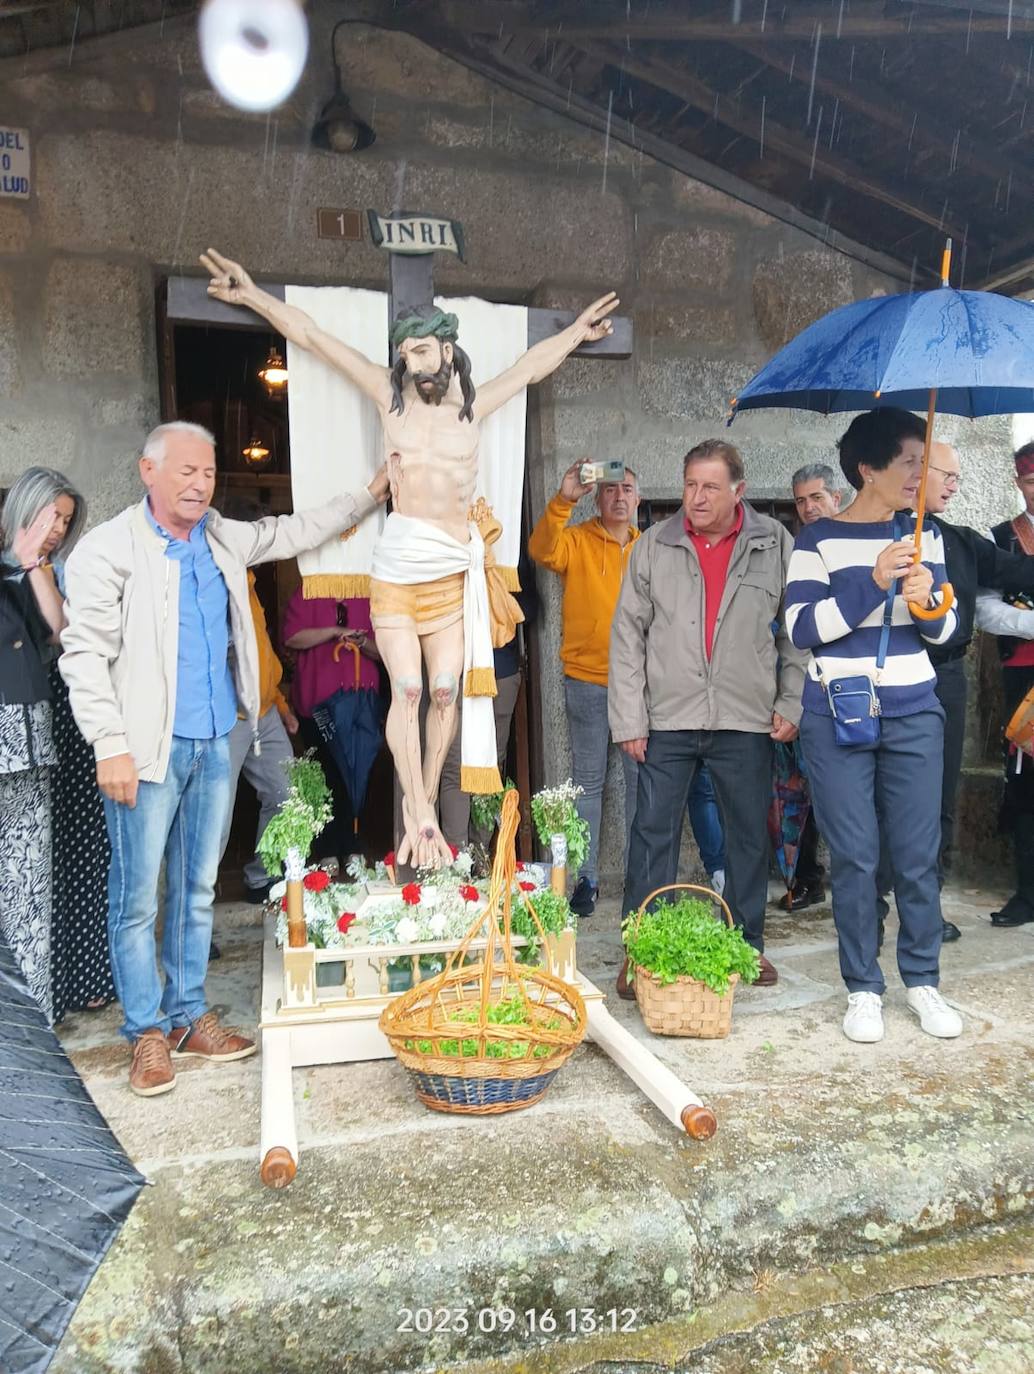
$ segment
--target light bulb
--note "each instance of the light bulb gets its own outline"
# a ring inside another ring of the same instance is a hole
[[[308,47],[308,27],[298,0],[206,0],[199,18],[199,38],[202,61],[208,77],[219,94],[231,105],[247,111],[268,111],[283,102],[295,88],[304,68]]]

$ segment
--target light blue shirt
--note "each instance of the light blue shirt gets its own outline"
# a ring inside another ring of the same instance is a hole
[[[180,564],[179,597],[179,627],[176,695],[173,735],[190,739],[206,739],[228,734],[238,719],[236,691],[229,662],[230,637],[228,593],[205,536],[207,514],[194,526],[187,540],[178,539],[161,526],[154,517],[149,501],[145,501],[146,516],[153,529],[166,541],[166,557]]]

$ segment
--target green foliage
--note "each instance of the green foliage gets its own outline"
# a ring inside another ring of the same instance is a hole
[[[269,876],[279,877],[288,853],[295,848],[305,861],[313,840],[324,828],[331,817],[331,794],[321,767],[312,750],[304,755],[291,761],[285,766],[290,786],[288,795],[265,829],[258,843],[257,851]]]
[[[567,898],[548,889],[543,889],[529,894],[521,893],[519,898],[514,901],[511,913],[511,929],[513,934],[526,937],[530,943],[513,952],[520,962],[528,964],[537,963],[539,954],[539,935],[534,919],[528,907],[528,900],[532,901],[540,924],[547,935],[558,935],[571,928],[575,921]]]
[[[404,1048],[428,1055],[436,1054],[446,1057],[480,1057],[479,1040],[465,1038],[434,1041],[429,1039],[407,1040]],[[493,1025],[530,1025],[524,1001],[516,991],[512,996],[489,1006],[487,1010],[487,1022]],[[487,1039],[484,1057],[498,1059],[526,1057],[529,1047],[528,1042],[498,1041]],[[467,1007],[453,1013],[450,1022],[475,1023],[479,1020],[479,1007]],[[532,1058],[543,1059],[554,1053],[554,1046],[536,1045],[532,1050]],[[549,1029],[559,1029],[565,1024],[561,1017],[552,1017],[544,1025]]]
[[[655,975],[662,985],[668,985],[681,976],[688,976],[704,983],[719,996],[728,990],[730,974],[738,973],[744,983],[753,983],[760,974],[759,955],[745,940],[739,927],[731,929],[714,915],[709,903],[685,895],[674,903],[663,903],[644,914],[636,931],[637,913],[631,913],[623,923],[623,937],[630,964],[639,966]]]
[[[516,790],[516,784],[508,776],[502,791],[494,794],[482,795],[471,795],[470,814],[474,829],[480,832],[491,832],[499,823],[503,799],[507,791]]]

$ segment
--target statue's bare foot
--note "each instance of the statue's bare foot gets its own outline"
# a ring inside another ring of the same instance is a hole
[[[419,870],[435,870],[452,862],[452,853],[438,826],[433,811],[419,821],[412,822],[404,803],[403,809],[406,826],[406,834],[399,851],[400,859],[404,851],[411,855],[410,862]]]

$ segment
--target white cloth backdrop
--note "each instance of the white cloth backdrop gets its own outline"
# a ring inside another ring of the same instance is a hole
[[[289,417],[293,501],[295,510],[324,506],[329,498],[367,485],[384,461],[384,441],[378,409],[359,389],[312,354],[288,343]],[[288,285],[285,302],[304,310],[319,326],[374,361],[388,363],[388,299],[386,293],[347,287],[302,287]],[[385,516],[383,505],[359,524],[355,534],[345,540],[337,538],[298,558],[306,597],[368,596],[372,548],[382,529]]]
[[[366,485],[384,460],[384,441],[377,409],[359,390],[321,361],[288,342],[289,412],[293,500],[296,509],[322,505],[331,496]],[[517,590],[525,462],[526,394],[523,390],[480,425],[479,479],[475,495],[484,497],[503,527],[493,552],[511,590]],[[374,361],[388,360],[388,306],[386,293],[359,289],[287,286],[286,302],[305,311],[323,328]],[[435,304],[459,316],[459,343],[470,356],[475,387],[510,367],[527,349],[527,308],[493,304],[475,297],[437,298]],[[298,559],[307,596],[367,596],[372,548],[384,525],[383,507],[362,522],[351,539],[331,541]]]
[[[511,590],[517,590],[517,570],[521,549],[521,515],[524,485],[526,420],[526,390],[520,392],[480,425],[479,479],[475,495],[484,497],[502,526],[502,532],[493,552]],[[506,370],[528,349],[527,308],[520,306],[494,304],[475,297],[453,298],[437,297],[434,304],[457,315],[459,323],[458,342],[471,359],[471,374],[475,388]]]

